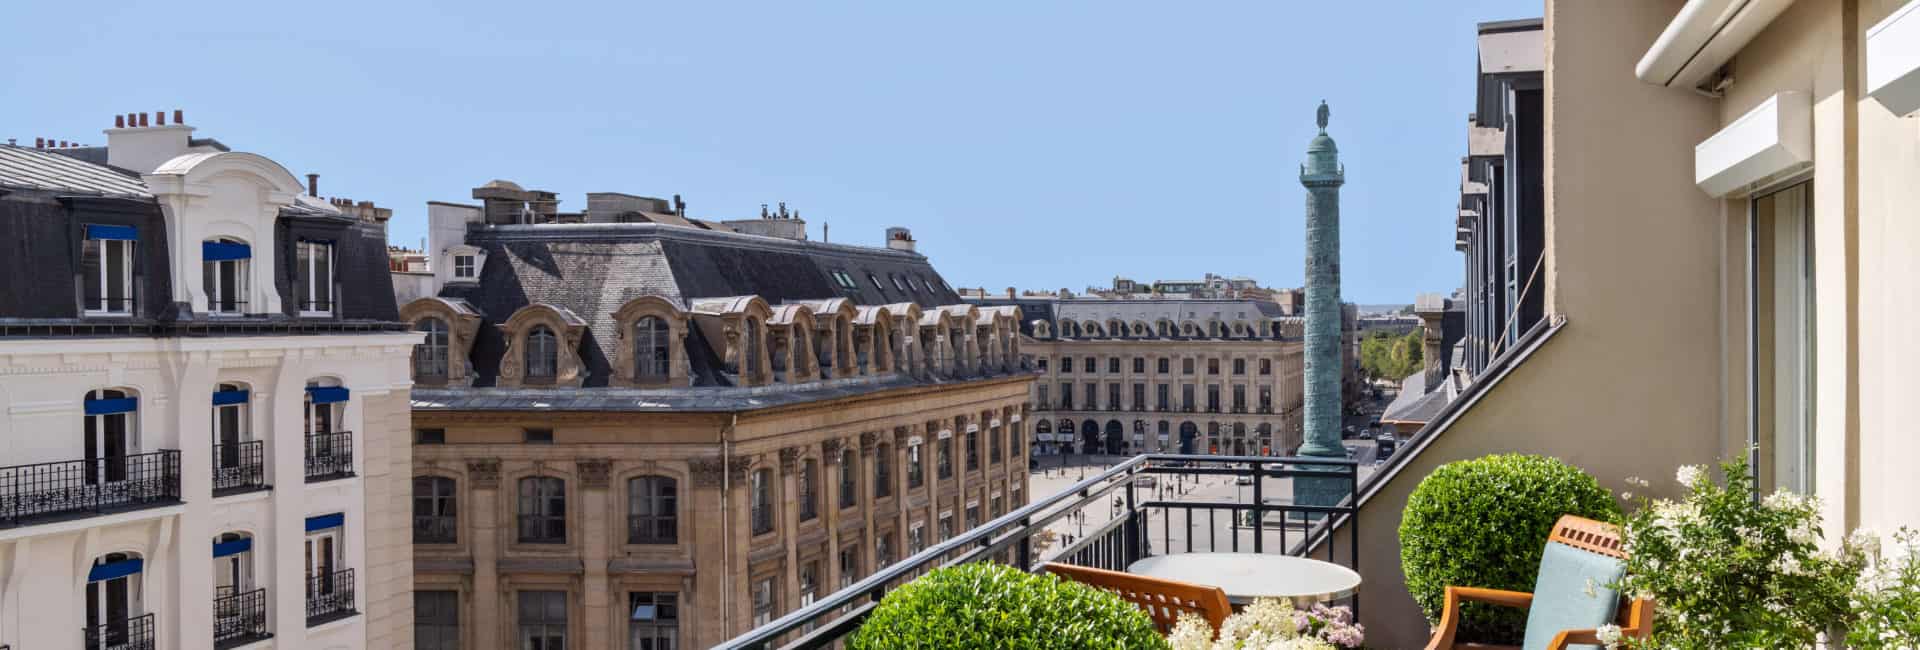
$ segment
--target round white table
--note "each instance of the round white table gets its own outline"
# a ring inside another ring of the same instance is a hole
[[[1147,557],[1131,564],[1127,572],[1138,575],[1220,587],[1234,605],[1245,605],[1257,598],[1286,598],[1299,607],[1347,597],[1356,594],[1362,579],[1356,572],[1343,566],[1313,559],[1273,554],[1241,553],[1177,553]]]

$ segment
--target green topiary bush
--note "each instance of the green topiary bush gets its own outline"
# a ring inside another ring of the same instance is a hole
[[[1451,585],[1532,592],[1541,556],[1553,524],[1563,515],[1571,514],[1603,521],[1617,520],[1620,511],[1612,495],[1583,471],[1554,458],[1506,453],[1446,464],[1422,480],[1410,496],[1399,529],[1402,566],[1408,589],[1431,623],[1437,622],[1444,606],[1444,588]],[[1524,633],[1526,611],[1475,603],[1462,608],[1461,637],[1479,642],[1517,644]]]
[[[975,563],[935,570],[890,592],[849,641],[850,650],[882,650],[928,648],[1054,649],[1167,648],[1166,642],[1143,611],[1112,594],[1048,574],[1036,575],[998,564]]]

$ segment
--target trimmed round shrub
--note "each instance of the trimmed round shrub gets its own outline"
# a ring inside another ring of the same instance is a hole
[[[1402,567],[1408,589],[1431,623],[1436,623],[1443,611],[1445,587],[1452,585],[1532,592],[1545,544],[1554,523],[1563,515],[1571,514],[1603,521],[1617,520],[1620,511],[1612,495],[1582,470],[1550,457],[1504,454],[1445,464],[1423,479],[1408,499],[1399,529]],[[1518,644],[1524,632],[1527,611],[1469,602],[1463,609],[1459,630],[1463,639],[1489,643]]]
[[[973,563],[935,570],[888,593],[846,645],[853,650],[886,650],[906,648],[1051,649],[1167,648],[1167,644],[1144,612],[1113,594],[1046,574],[1032,574],[999,564]]]

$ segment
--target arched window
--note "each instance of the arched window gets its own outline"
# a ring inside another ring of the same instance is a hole
[[[86,650],[105,650],[112,648],[150,647],[154,640],[153,619],[144,617],[142,612],[143,590],[143,559],[136,553],[109,553],[95,559],[88,573],[85,590],[86,606],[84,636]]]
[[[563,544],[566,540],[566,498],[564,481],[555,477],[526,477],[518,481],[518,541],[523,543]]]
[[[739,374],[744,377],[755,378],[760,377],[760,360],[763,355],[761,351],[761,324],[759,320],[752,318],[745,318],[745,357],[740,361],[741,366]]]
[[[856,453],[851,448],[842,448],[838,464],[840,469],[839,484],[839,507],[848,508],[857,505],[859,501],[859,495],[857,483],[858,469]]]
[[[305,399],[305,477],[310,481],[349,476],[352,472],[352,434],[344,430],[344,411],[349,395],[347,389],[339,386],[335,379],[319,379],[308,382]]]
[[[532,328],[526,336],[525,367],[525,377],[530,380],[553,380],[557,374],[557,337],[550,328],[540,325]]]
[[[413,544],[451,544],[457,542],[457,498],[455,490],[456,484],[452,478],[432,476],[415,476],[413,480]]]
[[[677,544],[677,485],[673,478],[665,476],[641,476],[628,480],[628,544]]]
[[[246,312],[248,300],[250,247],[245,243],[233,238],[215,238],[202,243],[203,271],[203,289],[206,296],[209,314],[241,314]]]
[[[261,441],[252,440],[250,434],[249,399],[250,393],[243,384],[232,383],[217,384],[212,400],[212,438],[214,462],[213,488],[216,493],[264,486],[264,449]]]
[[[85,463],[82,474],[86,485],[97,485],[104,482],[120,482],[129,480],[129,471],[141,475],[144,463],[133,462],[130,457],[136,456],[138,443],[137,418],[138,399],[130,389],[103,389],[88,392],[84,404],[83,444]],[[159,479],[159,474],[139,478]]]
[[[761,469],[753,472],[750,476],[750,514],[752,534],[758,535],[772,532],[774,524],[773,509],[773,481],[771,471],[767,469]]]
[[[426,317],[415,323],[414,331],[424,333],[424,341],[414,346],[413,355],[414,376],[418,379],[444,381],[448,375],[449,359],[448,327],[446,322],[440,318]]]
[[[255,629],[247,617],[264,617],[264,610],[244,608],[247,600],[257,600],[258,596],[242,600],[241,595],[254,590],[252,545],[252,536],[242,532],[227,532],[213,538],[212,545],[215,597],[216,640],[225,635],[239,636],[250,633]]]
[[[634,327],[633,338],[636,380],[647,382],[665,381],[670,376],[670,328],[665,319],[654,316],[647,316],[636,320]]]

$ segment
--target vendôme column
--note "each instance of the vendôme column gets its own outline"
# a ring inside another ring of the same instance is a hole
[[[1300,181],[1306,189],[1306,309],[1304,401],[1304,442],[1296,454],[1307,457],[1346,458],[1341,442],[1342,406],[1342,305],[1340,286],[1339,188],[1344,184],[1344,168],[1339,164],[1336,143],[1326,133],[1330,110],[1323,100],[1317,111],[1318,134],[1309,142],[1306,162],[1301,166]],[[1295,503],[1331,506],[1347,493],[1347,478],[1295,477]]]

